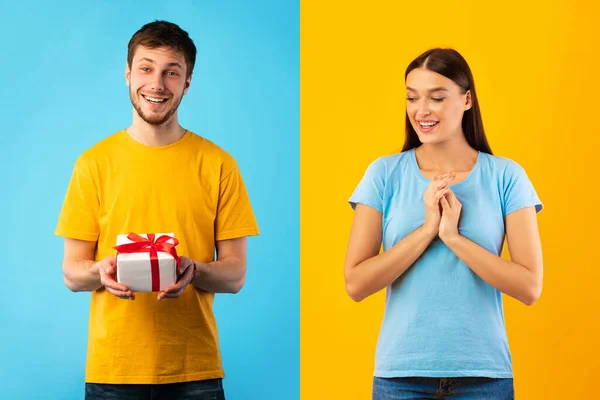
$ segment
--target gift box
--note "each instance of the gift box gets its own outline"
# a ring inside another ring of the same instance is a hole
[[[158,292],[175,283],[179,274],[179,259],[175,247],[179,243],[173,233],[143,234],[130,233],[117,236],[117,244],[114,248],[117,252],[117,281],[126,286],[133,292]]]

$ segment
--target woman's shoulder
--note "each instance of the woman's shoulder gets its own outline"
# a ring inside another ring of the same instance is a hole
[[[483,172],[487,174],[489,178],[495,178],[504,183],[508,183],[516,179],[527,178],[527,173],[522,165],[516,160],[508,157],[488,154],[489,153],[481,153],[485,161],[481,163]]]
[[[393,152],[392,153],[380,156],[370,163],[376,165],[385,166],[387,170],[391,170],[395,168],[400,165],[404,164],[411,161],[412,154],[414,151],[414,149],[410,150]]]
[[[481,151],[481,156],[485,159],[485,163],[489,165],[494,167],[499,171],[503,172],[510,171],[517,169],[522,169],[522,168],[518,161],[514,159],[503,156],[498,155],[494,155],[482,152]]]

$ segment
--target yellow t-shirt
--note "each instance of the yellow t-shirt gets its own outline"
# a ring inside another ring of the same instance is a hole
[[[123,130],[108,137],[86,151],[77,159],[56,229],[58,236],[97,242],[96,261],[115,254],[116,239],[118,234],[173,232],[179,241],[176,252],[201,262],[214,261],[215,241],[259,234],[258,229],[246,190],[235,160],[215,144],[189,131],[177,142],[165,146],[149,147],[136,142]],[[103,288],[92,292],[89,322],[86,382],[122,384],[126,383],[147,384],[170,383],[223,377],[216,322],[212,309],[214,294],[205,292],[189,285],[178,299],[156,300],[156,293],[137,293],[134,301],[117,298]]]

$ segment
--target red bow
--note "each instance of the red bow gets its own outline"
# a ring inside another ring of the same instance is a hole
[[[164,252],[169,254],[174,257],[177,267],[177,271],[179,271],[180,264],[180,260],[174,247],[180,243],[176,238],[166,235],[162,235],[155,239],[155,234],[147,234],[148,238],[145,238],[133,232],[127,236],[128,239],[133,241],[133,243],[122,244],[114,247],[118,254],[139,253],[150,252],[150,257],[152,280],[152,292],[160,291],[160,279],[158,257],[158,252]],[[174,243],[168,243],[167,240],[173,240]]]

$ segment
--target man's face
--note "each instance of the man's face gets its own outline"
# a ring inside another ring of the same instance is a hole
[[[126,72],[126,79],[129,89],[131,102],[140,117],[147,123],[155,126],[164,124],[175,114],[180,103],[189,88],[191,77],[186,79],[186,65],[184,55],[174,50],[166,48],[155,48],[151,49],[143,46],[137,46],[132,61],[131,66],[127,65]]]

